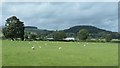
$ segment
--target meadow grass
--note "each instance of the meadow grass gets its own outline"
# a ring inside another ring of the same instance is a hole
[[[3,40],[2,43],[2,58],[3,66],[117,66],[118,64],[118,44],[116,43],[104,43],[86,42],[61,42],[43,41],[15,41]],[[32,50],[32,46],[36,47],[35,48],[35,50]],[[61,49],[58,48],[61,47]]]
[[[0,40],[0,67],[2,67],[2,40]]]

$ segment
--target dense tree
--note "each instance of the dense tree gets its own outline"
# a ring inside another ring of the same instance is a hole
[[[25,31],[24,34],[24,39],[27,40],[30,38],[30,32]]]
[[[106,34],[105,40],[107,41],[105,42],[110,42],[112,39],[112,35],[110,34]]]
[[[24,36],[25,40],[32,40],[30,41],[34,40],[37,40],[38,36],[38,34],[34,32],[29,32],[25,31],[25,35]]]
[[[62,39],[66,38],[66,35],[64,31],[55,31],[54,33],[53,31],[53,36],[54,40],[64,40]]]
[[[37,36],[38,40],[46,40],[46,35],[40,34],[38,35]]]
[[[16,38],[21,38],[21,40],[24,40],[24,26],[23,22],[22,22],[15,16],[11,16],[13,17],[8,18],[6,21],[5,27],[3,29],[3,33],[6,38],[11,38],[13,40]]]
[[[100,39],[104,39],[106,35],[106,33],[104,32],[99,32],[97,35],[98,38]]]
[[[37,36],[38,35],[33,33],[31,34],[30,35],[30,39],[35,40],[36,40]]]
[[[80,41],[81,40],[86,40],[87,39],[89,34],[88,30],[85,29],[81,29],[77,34],[77,35]]]

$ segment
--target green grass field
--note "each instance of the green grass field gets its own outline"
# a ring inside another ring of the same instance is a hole
[[[118,64],[118,44],[116,43],[105,43],[85,42],[57,42],[41,41],[35,42],[31,41],[29,44],[29,41],[15,41],[3,40],[2,43],[2,51],[3,49],[2,58],[3,66],[117,66]],[[35,50],[32,50],[32,46],[36,47],[35,48]],[[38,47],[42,46],[41,47],[41,48]],[[58,48],[61,47],[61,49]],[[85,45],[87,46],[84,46]]]
[[[2,67],[2,40],[0,40],[0,67]]]

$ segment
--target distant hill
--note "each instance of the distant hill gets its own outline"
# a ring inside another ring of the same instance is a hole
[[[100,37],[105,34],[111,34],[114,39],[119,38],[120,38],[120,34],[117,32],[108,31],[103,29],[98,28],[94,26],[82,25],[78,26],[71,27],[68,29],[62,30],[67,33],[75,33],[75,34],[81,29],[87,29],[89,32],[91,36],[91,37],[96,38],[96,37]]]
[[[44,30],[42,29],[38,29],[37,27],[33,26],[25,26],[25,31],[29,32],[33,32],[39,34],[47,35],[53,32],[53,31]]]
[[[33,26],[25,26],[25,29],[39,29],[37,27]]]
[[[79,30],[82,29],[87,29],[91,35],[91,37],[95,38],[99,36],[100,37],[104,34],[108,34],[108,33],[112,35],[114,39],[115,38],[119,38],[118,37],[120,38],[120,34],[119,34],[116,32],[109,31],[95,27],[96,26],[83,25],[85,26],[81,25],[79,26],[75,26],[71,27],[68,29],[61,30],[64,31],[66,34],[67,32],[68,37],[69,36],[76,35]],[[38,28],[33,26],[29,26],[28,28],[28,25],[26,29],[25,27],[25,31],[34,32],[36,32],[38,34],[42,34],[47,35],[52,33],[53,32],[55,31],[44,30],[42,29],[38,29]],[[71,35],[71,34],[72,34],[73,35]]]
[[[75,26],[68,29],[62,30],[69,33],[73,32],[71,33],[76,33],[81,29],[87,29],[89,32],[90,33],[96,34],[102,32],[108,33],[112,33],[113,32],[109,31],[95,27],[96,26],[88,26],[83,25],[79,26]]]
[[[72,36],[70,35],[76,35],[79,30],[82,29],[87,29],[91,35],[92,39],[93,38],[99,37],[104,34],[108,34],[108,33],[112,35],[114,39],[115,37],[115,39],[118,38],[120,39],[120,33],[116,32],[109,31],[95,27],[96,26],[82,25],[78,25],[80,26],[75,26],[71,27],[68,29],[61,30],[63,31],[68,35]],[[51,34],[51,33],[55,31],[45,30],[36,28],[38,27],[32,26],[25,26],[25,31],[29,32],[33,32],[38,34],[47,35]],[[1,31],[0,29],[0,34],[2,34]],[[0,28],[1,29],[4,27]]]

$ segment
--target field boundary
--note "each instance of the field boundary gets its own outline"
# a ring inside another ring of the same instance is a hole
[[[119,66],[4,66],[1,68],[119,68]]]

